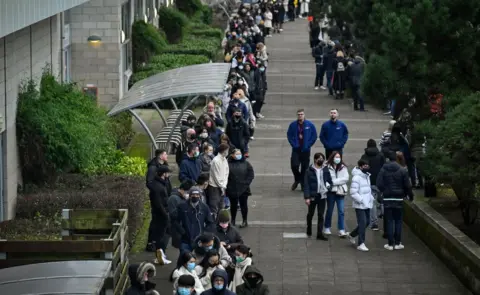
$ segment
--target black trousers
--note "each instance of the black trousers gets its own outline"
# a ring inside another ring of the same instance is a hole
[[[312,223],[313,217],[315,213],[315,209],[317,209],[317,236],[321,236],[322,234],[324,223],[324,216],[326,205],[326,198],[320,200],[320,196],[317,196],[316,200],[311,201],[309,206],[308,207],[308,211],[306,219],[307,219],[307,235],[311,236],[312,232]]]
[[[310,159],[310,151],[305,151],[303,152],[298,149],[292,149],[291,160],[291,169],[294,176],[295,182],[299,183],[303,186],[303,182],[305,173],[308,168]]]
[[[208,197],[207,202],[211,212],[214,216],[216,218],[218,214],[219,211],[224,208],[225,205],[221,188],[215,187],[209,185],[207,188],[207,193]]]
[[[149,228],[148,237],[148,242],[155,244],[156,250],[161,249],[165,251],[169,242],[170,237],[168,233],[169,219],[152,212],[152,217]]]
[[[247,191],[243,193],[240,196],[236,197],[229,196],[230,202],[230,206],[231,220],[232,224],[235,224],[237,214],[238,210],[238,206],[240,203],[240,208],[243,221],[247,221],[248,215],[248,202],[249,192]]]

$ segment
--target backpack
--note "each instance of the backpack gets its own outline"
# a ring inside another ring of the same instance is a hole
[[[337,64],[337,70],[335,71],[339,72],[343,72],[345,71],[345,67],[343,63],[344,62],[339,61]]]

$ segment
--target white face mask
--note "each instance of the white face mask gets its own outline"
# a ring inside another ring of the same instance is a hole
[[[340,164],[341,160],[340,158],[334,158],[334,163],[336,164]]]
[[[204,139],[208,137],[208,133],[202,133],[201,132],[200,137]]]
[[[244,67],[242,66],[237,67],[241,70],[243,70]]]
[[[184,197],[187,201],[189,199],[189,195],[190,194],[186,193],[185,192]]]
[[[238,83],[239,85],[243,85],[245,83],[243,81],[239,81]],[[242,68],[243,68],[243,67],[242,66]]]

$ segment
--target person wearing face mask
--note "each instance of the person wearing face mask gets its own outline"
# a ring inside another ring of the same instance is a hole
[[[237,91],[239,98],[240,101],[246,105],[249,114],[248,118],[249,118],[247,122],[249,126],[250,138],[251,140],[255,140],[254,139],[253,135],[254,133],[256,122],[256,117],[254,114],[253,110],[252,105],[248,97],[245,96],[245,94],[244,90],[240,89],[237,90]],[[246,152],[248,153],[248,144]]]
[[[195,247],[192,253],[194,254],[197,259],[197,264],[201,264],[208,252],[213,251],[217,251],[220,258],[219,263],[225,268],[232,263],[232,259],[229,255],[227,251],[222,245],[219,239],[211,232],[206,232],[197,237],[194,242]],[[216,230],[213,228],[212,232]]]
[[[263,119],[265,117],[261,114],[261,110],[264,104],[267,89],[266,68],[263,62],[260,61],[257,63],[258,69],[255,73],[254,82],[255,87],[254,91],[255,103],[253,106],[253,112],[257,118]]]
[[[181,264],[175,269],[170,277],[170,282],[173,282],[173,295],[181,295],[186,294],[191,295],[193,291],[197,292],[192,294],[201,294],[204,290],[203,286],[195,270],[196,264],[196,259],[194,255],[190,252],[186,252],[181,255],[179,262]],[[188,283],[184,276],[188,276],[193,278],[193,285],[190,278]]]
[[[230,208],[232,224],[236,225],[236,217],[238,210],[238,204],[240,204],[242,219],[242,223],[239,227],[243,228],[248,226],[248,198],[251,194],[250,186],[254,179],[254,172],[253,167],[242,155],[241,150],[237,149],[232,153],[228,163],[230,171],[226,193],[230,200],[231,204]]]
[[[215,145],[215,143],[210,137],[210,135],[206,127],[202,129],[200,129],[199,136],[199,138],[200,146],[211,145]],[[211,121],[210,124],[212,123]]]
[[[237,247],[235,251],[235,267],[234,274],[230,283],[228,289],[236,293],[236,287],[244,283],[243,276],[245,271],[248,266],[252,265],[252,258],[248,256],[250,256],[250,249],[246,245],[242,244]]]
[[[188,191],[194,186],[194,182],[190,180],[185,180],[187,181],[182,182],[178,188],[178,189],[173,190],[173,192],[168,199],[167,203],[168,211],[170,218],[171,223],[170,226],[171,228],[172,246],[176,248],[180,248],[180,244],[182,228],[177,228],[178,223],[174,222],[177,218],[178,214],[177,210],[179,205],[188,201],[189,197]]]
[[[211,278],[211,282],[212,288],[203,292],[202,294],[205,295],[235,295],[235,293],[227,289],[228,283],[229,283],[228,279],[228,275],[226,271],[221,269],[217,269],[212,273]]]
[[[201,201],[201,190],[197,187],[193,187],[188,191],[189,199],[185,202],[180,203],[177,208],[177,216],[175,222],[176,223],[175,228],[179,229],[179,234],[181,235],[180,254],[184,252],[191,252],[193,249],[192,245],[194,245],[195,238],[197,237],[206,231],[214,230],[215,224],[210,211],[207,205]]]
[[[189,274],[183,274],[178,278],[177,283],[176,281],[177,287],[176,292],[174,292],[174,295],[198,295],[202,293],[204,291],[198,291],[200,288],[197,287],[197,281],[198,275],[197,278],[196,278]],[[204,290],[203,286],[200,283],[201,289],[202,290]]]
[[[155,290],[156,284],[150,281],[151,278],[155,277],[156,273],[156,269],[154,265],[147,262],[143,262],[139,264],[131,264],[128,269],[128,273],[130,281],[130,286],[125,293],[125,295],[159,295],[159,293]]]
[[[201,160],[199,158],[199,146],[193,143],[187,146],[187,152],[184,157],[181,163],[179,173],[179,179],[182,183],[185,180],[189,179],[196,182],[199,175],[200,175],[202,166]]]
[[[202,164],[202,168],[201,171],[204,172],[208,172],[210,171],[211,163],[214,157],[214,149],[212,145],[210,144],[204,144],[203,146],[203,150],[199,157]]]
[[[316,153],[314,156],[314,162],[306,172],[304,186],[304,196],[305,202],[308,207],[307,222],[307,236],[312,237],[312,222],[315,211],[317,208],[317,216],[318,220],[317,225],[317,240],[322,240],[326,241],[329,239],[323,234],[324,216],[328,188],[333,185],[330,173],[327,166],[324,165],[325,157],[322,153]]]
[[[334,207],[337,206],[337,225],[339,232],[339,236],[344,239],[349,234],[345,231],[344,214],[344,198],[348,191],[347,183],[349,180],[349,174],[347,166],[343,162],[341,153],[337,151],[333,151],[327,161],[327,165],[332,181],[332,185],[327,194],[327,208],[325,222],[324,235],[331,235],[331,226]]]
[[[231,121],[227,125],[225,132],[229,138],[232,143],[236,148],[241,150],[242,154],[245,154],[247,151],[247,146],[250,136],[249,127],[246,120],[242,116],[242,110],[239,108],[233,110],[233,117]]]
[[[239,109],[240,109],[241,114],[245,122],[248,122],[249,118],[249,113],[247,107],[244,103],[240,101],[239,93],[238,92],[234,92],[228,106],[226,114],[227,124],[231,122],[233,116],[234,110]]]
[[[192,128],[188,128],[183,134],[184,134],[184,139],[181,144],[181,145],[177,147],[176,154],[176,161],[178,165],[179,166],[180,166],[182,161],[185,157],[187,149],[187,147],[191,144],[195,144],[199,145],[200,144],[197,139],[196,131]]]
[[[220,210],[224,208],[224,201],[225,191],[227,187],[228,180],[229,174],[229,169],[228,162],[226,158],[228,155],[229,146],[221,143],[218,149],[218,153],[213,159],[211,163],[209,184],[207,188],[207,195],[208,197],[207,202],[211,211],[215,218]]]
[[[246,268],[244,273],[243,278],[244,283],[236,287],[236,295],[269,295],[270,291],[267,284],[263,284],[264,279],[262,274],[255,266],[251,265]]]
[[[334,150],[341,154],[343,153],[343,149],[348,139],[348,129],[346,125],[342,121],[338,120],[338,109],[330,109],[330,120],[323,123],[321,129],[319,137],[321,142],[325,149],[325,154],[328,159]]]
[[[353,175],[350,188],[350,195],[353,200],[352,207],[355,209],[357,221],[357,227],[347,236],[353,245],[357,244],[357,249],[364,252],[369,251],[365,244],[365,237],[366,229],[370,222],[370,211],[373,206],[374,199],[372,193],[370,180],[369,165],[367,161],[360,159],[357,164],[357,167],[353,167],[352,174]],[[358,241],[354,240],[358,235]]]
[[[207,105],[203,110],[203,113],[208,115],[213,121],[215,125],[215,126],[222,127],[224,126],[224,122],[222,118],[222,111],[220,106],[216,105],[214,101],[210,101]]]
[[[165,258],[165,250],[168,244],[168,240],[167,229],[170,223],[169,221],[169,217],[167,201],[168,201],[167,182],[168,174],[172,171],[166,166],[160,166],[157,171],[157,176],[151,185],[151,189],[149,195],[151,207],[151,214],[152,218],[150,223],[148,235],[148,241],[157,252],[157,259],[156,263],[162,264],[168,264],[171,262]]]
[[[235,258],[235,250],[238,245],[245,244],[242,237],[237,229],[231,222],[230,214],[229,210],[225,209],[220,211],[218,218],[218,223],[215,234],[219,239],[221,244],[227,251],[232,258]]]
[[[257,51],[256,52],[256,56],[257,60],[260,60],[265,66],[265,67],[269,66],[267,64],[268,59],[267,48],[265,44],[263,43],[257,43],[257,48],[256,46]]]
[[[195,267],[195,271],[201,282],[204,289],[207,290],[212,288],[212,275],[214,271],[218,269],[225,270],[225,269],[220,262],[220,257],[218,252],[214,248],[207,253],[202,261]]]

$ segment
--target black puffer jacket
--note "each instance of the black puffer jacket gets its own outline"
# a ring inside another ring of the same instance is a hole
[[[244,283],[236,287],[236,294],[239,295],[269,295],[270,293],[268,286],[263,284],[264,279],[262,274],[261,273],[255,266],[251,265],[246,268],[246,269],[243,276]],[[251,286],[248,282],[248,274],[253,274],[254,272],[258,278],[258,279],[255,285],[256,286]]]
[[[215,234],[221,242],[223,242],[227,244],[226,250],[230,255],[235,252],[236,247],[241,244],[245,244],[244,243],[243,239],[239,232],[235,227],[230,224],[226,230],[224,230],[221,226],[217,225]]]
[[[398,163],[392,161],[385,164],[380,171],[377,180],[376,184],[378,188],[383,194],[384,198],[383,197],[384,202],[389,201],[402,201],[407,195],[412,201],[413,197],[412,186],[406,169],[401,167]]]
[[[361,159],[368,161],[370,167],[369,172],[371,175],[370,177],[371,185],[376,185],[377,178],[379,173],[381,169],[385,163],[385,158],[383,154],[379,151],[377,147],[370,147],[365,149],[365,152]]]
[[[237,198],[244,193],[250,191],[250,185],[254,178],[254,171],[252,166],[243,156],[241,160],[229,159],[229,171],[228,182],[227,186],[226,191],[227,196],[233,198]]]

